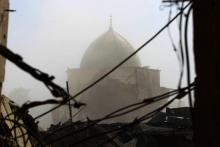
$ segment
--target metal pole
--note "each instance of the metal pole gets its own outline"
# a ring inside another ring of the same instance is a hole
[[[72,121],[72,112],[71,105],[71,101],[69,101],[68,105],[69,103],[69,112],[71,123]],[[66,86],[67,92],[69,95],[69,85],[68,81],[66,81]]]

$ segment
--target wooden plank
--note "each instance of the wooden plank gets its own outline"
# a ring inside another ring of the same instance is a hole
[[[26,131],[24,127],[22,127],[21,126],[22,131],[19,128],[12,129],[14,125],[13,121],[9,121],[11,120],[15,120],[15,116],[13,115],[9,115],[8,119],[10,119],[5,121],[5,122],[9,129],[11,129],[11,133],[13,137],[19,136],[23,134],[22,133],[23,130],[23,133],[26,133]],[[12,113],[11,107],[10,107],[9,103],[9,99],[7,97],[3,96],[1,96],[1,98],[0,111],[3,117],[6,117],[7,115]],[[23,146],[28,147],[31,147],[31,144],[29,140],[27,142],[26,146],[24,144],[23,138],[21,137],[19,138],[16,139],[16,140],[20,147],[25,147]],[[21,120],[19,120],[18,123],[23,124],[23,121]],[[28,136],[26,135],[25,136],[25,140],[27,140]]]

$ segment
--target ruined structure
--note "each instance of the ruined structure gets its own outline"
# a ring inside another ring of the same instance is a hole
[[[107,114],[122,107],[136,102],[140,102],[144,98],[146,98],[158,95],[164,93],[168,91],[168,89],[160,86],[160,71],[156,69],[152,69],[148,67],[141,67],[141,63],[138,55],[135,55],[118,69],[103,80],[95,86],[91,88],[77,98],[79,100],[87,104],[86,108],[78,115],[72,119],[78,120],[82,120],[87,118],[92,119],[96,119],[102,117]],[[96,80],[115,66],[132,53],[134,50],[132,46],[126,39],[116,32],[114,30],[111,24],[110,25],[109,30],[99,37],[93,42],[91,44],[86,51],[81,61],[80,68],[67,69],[67,73],[70,90],[70,93],[73,95],[81,90]],[[163,102],[159,102],[148,107],[144,108],[139,111],[135,112],[113,119],[107,121],[107,123],[118,122],[125,122],[132,121],[136,117],[140,115],[156,108]],[[55,124],[60,121],[64,122],[69,119],[69,111],[67,106],[64,106],[52,113]]]
[[[7,45],[7,41],[8,25],[8,11],[6,10],[9,10],[9,1],[7,0],[0,0],[0,44],[5,46]],[[4,80],[5,70],[5,60],[0,54],[0,93],[1,95],[2,85]]]
[[[28,147],[32,147],[33,143],[37,142],[35,138],[30,134],[33,133],[35,134],[35,137],[39,137],[38,134],[38,129],[37,125],[34,121],[33,117],[26,112],[18,112],[18,106],[12,101],[7,97],[1,94],[0,99],[0,121],[1,119],[0,128],[0,146],[2,147],[11,146]],[[27,130],[31,130],[31,133],[29,131]],[[14,113],[12,112],[17,112],[18,113]],[[18,137],[18,136],[22,136],[23,137]]]
[[[98,124],[88,127],[89,124],[94,123],[89,121],[85,122],[72,122],[68,121],[62,124],[51,125],[47,132],[41,132],[42,140],[44,140],[46,145],[54,147],[67,147],[71,146],[84,147],[95,147],[99,146],[106,147],[165,147],[192,147],[193,143],[192,138],[193,138],[192,125],[190,113],[190,108],[177,108],[173,109],[167,108],[165,112],[161,112],[153,117],[150,122],[137,124],[129,129],[122,131],[113,139],[112,138],[118,133],[114,132],[108,133],[102,133],[115,129],[124,127],[127,123]],[[78,131],[83,128],[87,128],[86,131]],[[60,129],[60,131],[55,131]]]

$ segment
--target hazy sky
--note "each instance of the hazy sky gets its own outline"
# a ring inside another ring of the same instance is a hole
[[[135,49],[148,39],[167,22],[169,8],[163,6],[160,0],[73,0],[10,0],[10,5],[11,9],[15,9],[16,13],[10,13],[8,47],[17,53],[21,54],[26,62],[43,71],[50,73],[56,77],[56,83],[65,86],[67,68],[75,68],[79,67],[80,61],[83,54],[91,42],[104,32],[108,30],[109,24],[109,18],[111,14],[113,18],[113,25],[114,29],[127,39],[133,45]],[[179,76],[179,72],[178,61],[175,53],[172,48],[171,44],[166,31],[165,31],[139,53],[140,58],[143,66],[149,66],[161,70],[161,85],[171,88],[176,88]],[[30,97],[34,100],[42,100],[52,97],[43,84],[41,84],[9,62],[7,62],[6,72],[6,76],[3,93],[7,94],[14,88],[22,87],[30,90]],[[178,40],[177,29],[177,23],[171,24],[171,31],[173,36],[176,41]],[[177,10],[173,8],[173,15]],[[189,41],[192,42],[190,37]]]

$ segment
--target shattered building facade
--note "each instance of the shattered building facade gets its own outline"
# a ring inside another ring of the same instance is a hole
[[[138,55],[135,55],[129,60],[125,63],[119,68],[99,83],[88,90],[78,97],[76,98],[84,103],[88,104],[85,109],[72,119],[75,120],[96,119],[101,117],[117,109],[127,105],[139,102],[145,98],[152,97],[169,91],[169,89],[164,87],[160,87],[160,70],[156,69],[152,69],[148,67],[142,67]],[[81,61],[80,68],[67,69],[67,74],[69,85],[70,94],[73,95],[95,81],[100,77],[106,73],[132,53],[134,49],[130,43],[123,37],[113,29],[111,23],[108,31],[93,41],[86,51]],[[136,117],[151,110],[153,110],[166,101],[161,101],[146,108],[142,108],[140,111],[136,112],[109,120],[104,123],[125,122],[132,121]],[[63,122],[67,121],[70,118],[68,106],[64,106],[59,109],[54,111],[52,114],[52,116],[54,123]],[[73,109],[73,114],[75,113]]]

